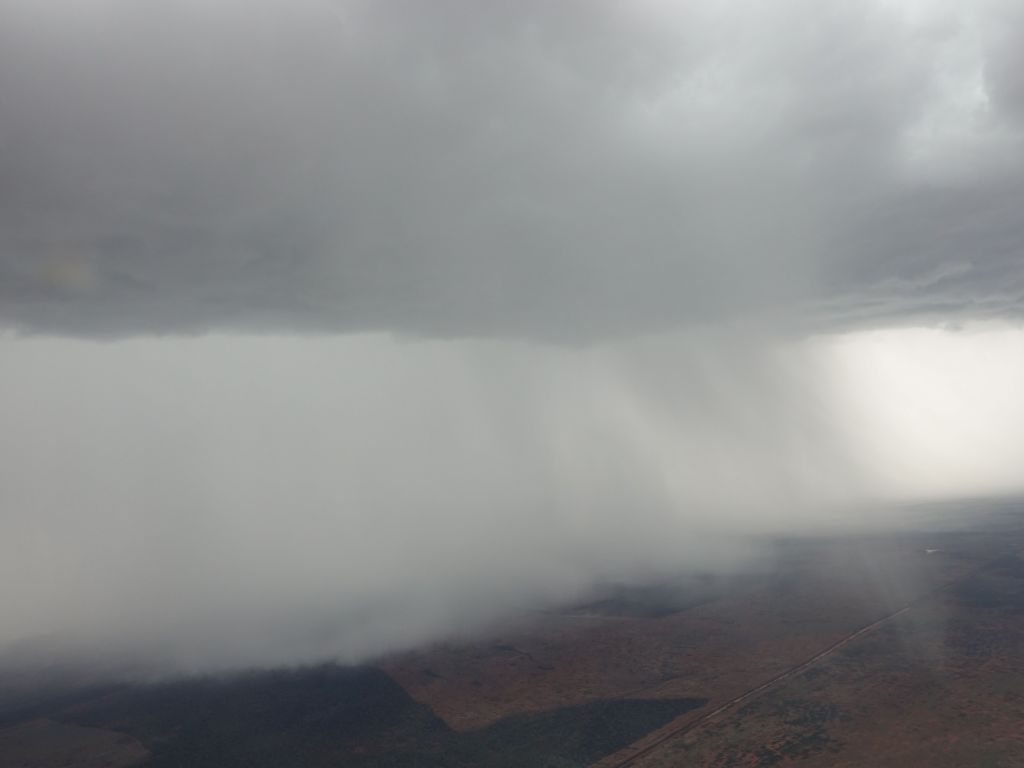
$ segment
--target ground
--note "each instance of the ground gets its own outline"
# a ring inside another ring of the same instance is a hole
[[[44,685],[26,685],[32,670],[0,668],[0,765],[21,768],[58,768],[297,766],[460,768],[493,766],[554,768],[834,766],[997,768],[1024,765],[1024,518],[1018,503],[1007,503],[949,520],[928,515],[896,532],[772,541],[769,556],[731,576],[689,573],[646,585],[608,586],[581,604],[524,616],[480,636],[378,660],[373,667],[347,669],[331,665],[142,685],[50,673]]]

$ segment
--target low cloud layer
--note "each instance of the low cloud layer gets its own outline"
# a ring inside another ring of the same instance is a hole
[[[981,317],[1019,319],[1022,295],[1019,210],[1024,209],[1024,84],[1020,8],[1013,2],[730,3],[360,2],[325,0],[140,4],[123,0],[73,4],[3,0],[0,11],[0,321],[19,330],[91,335],[238,330],[395,331],[420,335],[493,336],[587,341],[745,316],[806,330]]]

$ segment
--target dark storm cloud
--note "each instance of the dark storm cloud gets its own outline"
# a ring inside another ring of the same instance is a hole
[[[890,329],[892,325],[1020,318],[1024,283],[1020,252],[1024,203],[1024,25],[1013,2],[548,2],[253,0],[0,0],[0,546],[0,645],[65,637],[194,669],[341,659],[355,661],[466,631],[511,614],[582,598],[597,584],[638,582],[675,571],[733,570],[764,553],[755,538],[894,525],[893,500],[1019,490],[1024,450],[1024,333]],[[886,327],[887,331],[833,336],[823,330]]]
[[[145,4],[107,0],[77,4],[3,0],[0,11],[0,322],[25,331],[111,335],[227,329],[395,330],[409,333],[593,339],[746,315],[777,317],[816,328],[981,316],[1018,317],[1021,309],[1023,70],[1013,4],[783,3],[528,3],[188,2]]]

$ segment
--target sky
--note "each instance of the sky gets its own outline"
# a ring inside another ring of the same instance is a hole
[[[191,669],[369,657],[469,630],[509,614],[577,597],[601,582],[645,579],[669,570],[731,569],[752,557],[755,537],[878,527],[903,502],[1020,492],[1024,441],[1024,38],[1024,6],[1010,0],[695,2],[363,2],[344,0],[189,0],[144,4],[127,0],[0,0],[0,645],[59,635],[121,645]]]

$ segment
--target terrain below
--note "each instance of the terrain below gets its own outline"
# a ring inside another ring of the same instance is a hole
[[[318,666],[141,684],[68,669],[66,662],[31,665],[0,659],[0,766],[15,768],[60,768],[317,766],[454,768],[495,766],[553,768],[836,766],[1003,768],[1024,765],[1024,517],[1019,506],[1005,503],[970,525],[928,525],[885,535],[776,541],[771,558],[741,574],[687,574],[650,585],[609,585],[584,604],[521,618],[485,635],[386,658],[369,667]]]

